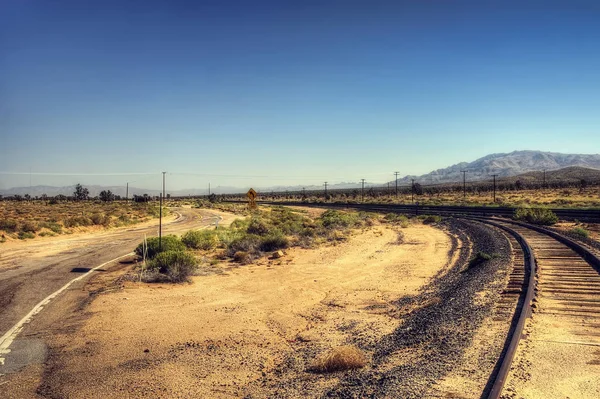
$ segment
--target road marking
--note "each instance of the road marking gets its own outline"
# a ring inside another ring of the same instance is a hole
[[[0,338],[0,365],[5,365],[5,358],[1,356],[10,353],[9,347],[23,329],[25,324],[29,323],[33,318],[36,315],[52,300],[68,288],[74,283],[84,278],[100,268],[128,256],[134,255],[134,253],[132,252],[113,259],[93,268],[85,274],[75,278],[37,304],[29,313],[10,329]]]

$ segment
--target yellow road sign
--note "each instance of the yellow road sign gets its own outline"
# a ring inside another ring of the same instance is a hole
[[[256,199],[257,195],[256,191],[252,188],[250,188],[250,189],[247,193],[247,197],[252,201],[254,201]]]

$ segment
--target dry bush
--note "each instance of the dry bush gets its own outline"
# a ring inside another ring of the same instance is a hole
[[[316,358],[310,368],[311,371],[321,373],[340,371],[361,368],[367,364],[367,358],[361,350],[355,346],[349,345],[351,346],[342,346],[335,348]]]

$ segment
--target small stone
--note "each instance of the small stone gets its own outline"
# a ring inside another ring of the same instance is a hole
[[[278,259],[284,256],[284,255],[283,251],[280,250],[278,251],[273,252],[272,256],[274,259]]]

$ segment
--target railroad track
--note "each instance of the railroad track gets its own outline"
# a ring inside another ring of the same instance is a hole
[[[594,377],[599,372],[600,356],[600,260],[580,245],[558,234],[539,227],[511,221],[494,220],[477,218],[479,222],[495,226],[507,232],[519,242],[524,254],[524,274],[518,266],[511,276],[507,292],[523,295],[512,326],[499,367],[491,379],[491,388],[486,398],[511,397],[517,390],[524,398],[523,389],[548,398],[551,392],[560,397],[595,397],[600,390],[600,383]],[[568,383],[582,378],[589,378],[585,384]],[[533,322],[526,323],[533,313]]]
[[[356,203],[315,203],[264,201],[257,201],[259,204],[268,205],[309,206],[331,208],[349,208],[361,210],[388,212],[395,212],[413,215],[424,215],[428,214],[446,216],[460,216],[483,217],[497,216],[509,218],[513,216],[516,209],[511,207],[483,206],[446,206],[424,205],[388,204]],[[551,209],[560,219],[575,220],[573,219],[583,220],[591,222],[600,222],[600,209],[573,209],[553,208]],[[227,202],[238,203],[244,201],[225,201]]]

